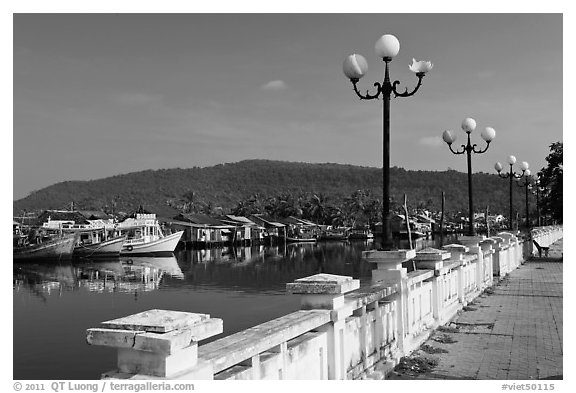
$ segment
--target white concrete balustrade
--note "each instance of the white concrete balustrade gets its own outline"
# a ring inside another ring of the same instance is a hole
[[[548,247],[555,242],[562,238],[563,235],[562,226],[547,226],[543,227],[534,228],[531,232],[531,236],[533,241],[537,242],[540,247]],[[534,242],[530,242],[528,247],[531,255],[539,255],[537,248]]]
[[[413,250],[379,251],[363,251],[363,263],[373,263],[372,282],[360,287],[359,281],[351,277],[323,274],[303,278],[287,284],[287,292],[301,297],[301,310],[203,345],[199,341],[223,332],[222,320],[202,314],[160,310],[154,310],[102,323],[104,327],[87,329],[88,344],[115,347],[118,352],[117,368],[101,376],[107,379],[214,379],[222,380],[245,379],[358,379],[372,376],[375,366],[387,373],[396,365],[400,357],[408,354],[424,342],[434,328],[449,321],[462,308],[493,283],[493,278],[503,277],[535,252],[532,240],[536,240],[541,246],[547,246],[562,237],[562,227],[546,227],[532,231],[532,238],[523,239],[506,232],[489,238],[477,237],[465,239],[462,243],[444,246],[442,250],[428,248],[417,253]],[[401,265],[413,262],[417,269],[409,272]]]

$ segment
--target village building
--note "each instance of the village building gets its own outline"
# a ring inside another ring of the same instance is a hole
[[[230,243],[232,241],[236,226],[226,224],[215,218],[202,214],[181,213],[166,222],[173,231],[184,231],[181,241],[194,247],[211,247]]]
[[[265,228],[264,237],[265,242],[271,242],[276,240],[281,237],[285,237],[286,231],[286,225],[277,221],[277,220],[263,214],[253,214],[249,216],[248,215],[248,219],[260,226]]]

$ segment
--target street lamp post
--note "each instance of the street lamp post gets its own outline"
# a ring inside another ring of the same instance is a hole
[[[537,219],[537,225],[538,227],[541,226],[540,206],[539,193],[540,195],[540,180],[538,179],[536,179],[534,185],[536,197],[536,201]]]
[[[520,187],[524,187],[525,189],[525,199],[526,219],[526,228],[529,230],[531,226],[530,224],[529,209],[529,187],[531,183],[531,179],[530,177],[531,173],[529,169],[528,169],[524,172],[524,176],[520,179],[518,179],[518,184],[516,184]]]
[[[513,188],[513,179],[517,179],[521,178],[529,167],[528,163],[524,161],[521,164],[522,173],[517,173],[513,171],[513,166],[516,162],[516,156],[510,155],[508,159],[508,163],[510,168],[508,173],[501,173],[503,167],[501,163],[497,162],[494,167],[498,173],[500,177],[505,179],[508,178],[510,179],[509,194],[509,219],[510,231],[513,227],[513,196],[512,192]]]
[[[466,118],[462,123],[461,128],[467,135],[467,145],[461,144],[462,150],[453,150],[452,145],[456,139],[456,137],[452,131],[448,130],[444,131],[442,136],[444,141],[448,144],[450,151],[454,154],[458,155],[466,153],[467,155],[468,183],[469,215],[469,219],[468,236],[475,236],[474,218],[473,197],[472,174],[472,170],[471,159],[472,153],[481,154],[487,151],[491,142],[495,138],[496,134],[494,129],[490,127],[486,127],[481,134],[482,139],[486,142],[486,148],[477,150],[476,148],[477,144],[471,144],[470,136],[476,127],[476,123],[474,119],[470,118]]]
[[[382,226],[382,249],[391,251],[393,244],[390,223],[390,179],[389,175],[390,163],[390,98],[392,93],[397,97],[408,97],[414,95],[419,88],[426,73],[432,69],[433,65],[427,61],[417,61],[413,59],[413,63],[409,67],[411,71],[415,73],[418,78],[417,86],[409,93],[407,88],[404,92],[397,91],[397,86],[400,82],[396,80],[391,83],[389,75],[389,64],[399,51],[400,45],[398,39],[392,35],[384,35],[375,43],[375,52],[385,63],[384,79],[382,83],[377,82],[373,84],[377,91],[373,94],[367,91],[364,95],[358,90],[357,83],[366,74],[368,67],[364,57],[357,54],[352,54],[345,59],[343,66],[344,73],[349,79],[353,85],[354,91],[361,100],[370,100],[377,99],[382,95],[383,107],[383,197]]]

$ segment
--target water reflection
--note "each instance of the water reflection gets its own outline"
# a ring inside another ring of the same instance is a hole
[[[66,265],[14,263],[13,285],[16,293],[25,289],[42,298],[55,292],[74,291],[81,288],[91,292],[147,292],[157,290],[162,286],[166,288],[197,287],[239,290],[250,292],[257,291],[283,292],[287,282],[318,273],[326,273],[346,275],[365,281],[369,280],[371,267],[361,261],[361,251],[380,247],[378,241],[338,242],[284,244],[277,246],[261,246],[196,250],[180,250],[172,257],[123,257],[106,260],[83,259]],[[415,245],[417,249],[436,245],[434,240],[419,239]]]
[[[318,273],[340,274],[359,278],[362,286],[370,282],[371,266],[361,261],[361,251],[379,247],[377,242],[347,242],[299,243],[270,247],[252,247],[199,250],[179,250],[174,256],[159,258],[136,257],[101,260],[81,260],[66,264],[13,263],[14,342],[14,379],[95,379],[114,362],[114,352],[85,345],[85,332],[87,328],[98,326],[100,322],[155,308],[207,313],[224,320],[224,336],[297,310],[299,306],[299,297],[285,294],[286,283]],[[38,335],[38,326],[42,326],[43,335]]]
[[[135,257],[105,260],[83,260],[65,265],[53,264],[22,264],[14,263],[13,268],[13,285],[16,293],[26,289],[31,293],[43,299],[55,291],[74,291],[80,289],[84,289],[90,292],[144,292],[157,290],[165,275],[177,279],[185,278],[174,255],[167,257]]]
[[[247,292],[262,291],[268,293],[284,293],[286,283],[296,279],[319,273],[326,273],[348,275],[356,278],[369,277],[370,267],[361,263],[361,253],[368,245],[363,243],[350,244],[342,242],[332,243],[297,243],[271,247],[260,246],[230,249],[182,251],[176,255],[185,277],[185,284],[228,289],[241,290]]]
[[[42,298],[55,292],[85,290],[92,292],[147,292],[157,290],[161,287],[176,289],[182,287],[214,287],[234,290],[283,292],[286,282],[318,273],[327,273],[349,275],[358,278],[369,275],[370,267],[360,265],[361,251],[371,247],[368,243],[355,243],[336,242],[315,244],[307,243],[297,243],[272,247],[264,246],[199,250],[180,250],[172,257],[124,257],[102,260],[84,259],[67,264],[13,263],[13,285],[16,292],[27,290],[34,295]]]

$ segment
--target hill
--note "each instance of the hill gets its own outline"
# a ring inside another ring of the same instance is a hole
[[[184,199],[192,200],[220,208],[222,212],[227,213],[240,202],[257,193],[263,197],[275,196],[281,193],[317,193],[326,196],[333,203],[338,203],[355,191],[361,189],[370,190],[375,197],[382,198],[382,170],[377,168],[327,163],[317,164],[263,160],[248,160],[239,162],[203,168],[149,170],[119,175],[98,180],[61,182],[34,192],[28,196],[13,203],[13,211],[16,216],[23,211],[38,211],[46,209],[66,209],[73,200],[77,209],[98,209],[131,212],[141,205],[146,209],[168,217],[178,212],[173,207]],[[394,201],[401,202],[405,192],[410,206],[439,210],[442,190],[446,196],[446,210],[450,212],[467,211],[467,174],[452,170],[444,171],[409,171],[395,167],[390,170],[391,182],[391,195]],[[508,214],[508,181],[501,179],[496,174],[476,173],[473,178],[475,208],[479,211],[489,205],[491,213]],[[514,187],[515,206],[523,215],[525,198],[523,188]]]

